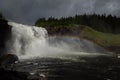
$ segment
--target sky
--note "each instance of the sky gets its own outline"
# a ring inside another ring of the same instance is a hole
[[[96,13],[99,14],[110,14],[118,16],[120,16],[120,0],[0,0],[0,11],[5,17],[7,19],[10,21],[13,21],[26,24],[30,24],[34,25],[35,21],[40,18],[42,17],[46,17],[47,18],[52,16],[58,18],[59,18],[63,16],[73,16],[77,14],[85,14],[83,13],[90,14]]]

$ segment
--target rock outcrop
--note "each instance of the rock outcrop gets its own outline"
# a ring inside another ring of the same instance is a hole
[[[4,54],[2,53],[7,53],[5,52],[7,47],[6,44],[7,40],[9,40],[11,35],[11,29],[12,27],[7,24],[8,21],[4,19],[0,19],[0,55]]]
[[[1,56],[0,57],[0,65],[2,68],[9,67],[11,66],[9,65],[16,63],[14,62],[18,61],[18,57],[16,55],[12,54],[5,54]]]

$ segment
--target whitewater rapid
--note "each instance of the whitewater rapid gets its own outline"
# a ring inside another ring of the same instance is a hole
[[[41,27],[32,26],[20,24],[13,22],[8,22],[9,25],[12,26],[12,36],[10,40],[7,43],[8,48],[7,51],[12,54],[15,54],[20,57],[19,58],[23,59],[27,59],[39,57],[64,57],[68,55],[97,55],[101,55],[101,53],[105,52],[104,49],[103,49],[95,44],[87,40],[80,39],[75,37],[61,37],[59,36],[49,37],[46,29]]]

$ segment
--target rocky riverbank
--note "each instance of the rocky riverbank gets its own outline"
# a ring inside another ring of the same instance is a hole
[[[2,68],[0,68],[0,80],[28,80],[27,78],[27,74],[29,73],[15,71],[10,70],[6,70]]]
[[[16,64],[19,63],[19,60],[17,56],[12,54],[5,54],[1,56],[0,57],[0,80],[45,80],[43,75],[42,77],[41,74],[34,74],[34,75],[28,72],[14,70]]]
[[[16,62],[14,61],[18,61],[18,57],[16,55],[10,54],[5,54],[1,56],[0,57],[0,80],[27,80],[27,74],[22,72],[15,71],[11,70],[13,69],[13,66],[12,65]]]

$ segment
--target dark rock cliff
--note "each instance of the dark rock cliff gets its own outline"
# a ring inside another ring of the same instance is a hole
[[[7,23],[8,21],[4,19],[0,19],[0,55],[4,53],[6,53],[6,47],[7,49],[6,42],[6,41],[10,39],[11,33],[11,25],[10,27]]]

